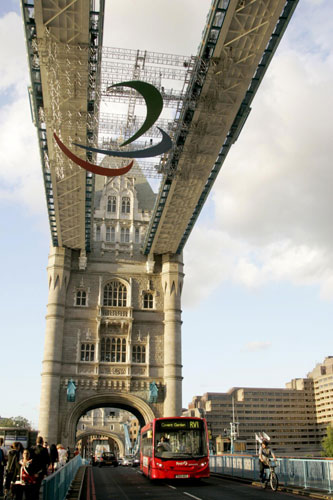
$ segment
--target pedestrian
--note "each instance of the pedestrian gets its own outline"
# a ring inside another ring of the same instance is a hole
[[[30,452],[30,456],[33,462],[33,467],[34,471],[37,475],[37,480],[34,486],[34,491],[33,493],[35,498],[38,499],[39,495],[39,492],[43,478],[47,475],[48,468],[50,464],[50,459],[49,454],[47,450],[43,445],[44,441],[42,436],[38,436],[35,446],[31,447]]]
[[[18,462],[20,458],[19,455],[19,448],[20,442],[13,442],[9,451],[8,451],[6,471],[5,474],[5,496],[7,497],[12,489],[12,483]]]
[[[55,469],[55,464],[57,464],[59,459],[58,454],[57,448],[55,444],[51,444],[50,449],[50,454],[51,472],[53,473]]]
[[[71,454],[70,449],[71,448],[67,447],[67,461],[68,463],[71,457]]]
[[[0,438],[0,497],[3,497],[4,492],[3,488],[4,478],[4,474],[6,462],[6,454],[5,450],[3,446],[3,438]]]
[[[13,491],[15,500],[22,500],[24,493],[25,497],[25,500],[34,500],[39,498],[35,496],[36,489],[36,485],[38,478],[38,474],[34,472],[34,467],[32,459],[30,457],[30,453],[28,449],[24,449],[22,457],[16,464],[13,480]]]
[[[22,459],[23,455],[24,448],[21,442],[18,442],[18,449],[19,459]]]
[[[65,465],[68,457],[67,452],[63,445],[59,443],[57,446],[58,456],[58,466],[61,467]]]
[[[74,455],[75,456],[79,455],[80,453],[78,448],[75,448]]]

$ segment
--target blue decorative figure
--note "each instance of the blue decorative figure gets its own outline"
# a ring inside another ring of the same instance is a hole
[[[158,388],[155,382],[151,382],[150,384],[149,393],[149,403],[155,403],[157,402],[158,392]]]
[[[71,378],[68,382],[67,389],[67,401],[70,402],[75,402],[76,386],[73,380]]]

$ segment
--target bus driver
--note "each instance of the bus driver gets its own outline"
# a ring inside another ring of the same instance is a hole
[[[169,439],[164,435],[162,435],[159,442],[158,441],[157,448],[158,452],[160,452],[160,453],[165,451],[167,452],[172,451],[169,441]]]

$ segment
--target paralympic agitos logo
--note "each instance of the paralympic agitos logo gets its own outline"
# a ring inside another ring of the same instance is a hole
[[[111,87],[118,87],[122,86],[132,88],[139,92],[145,100],[147,111],[146,117],[144,122],[140,129],[130,138],[120,145],[120,147],[130,144],[144,134],[157,120],[163,108],[163,99],[157,88],[148,83],[140,81],[128,81],[112,85]],[[159,127],[157,127],[162,135],[162,139],[160,143],[145,149],[140,150],[124,151],[105,150],[76,143],[72,144],[89,152],[93,152],[115,157],[132,158],[146,158],[160,155],[171,149],[172,143],[170,136]],[[96,174],[107,176],[117,176],[125,174],[132,168],[134,161],[132,160],[127,166],[117,169],[106,168],[92,164],[80,158],[67,148],[54,132],[54,137],[58,145],[65,155],[75,163],[86,170]]]

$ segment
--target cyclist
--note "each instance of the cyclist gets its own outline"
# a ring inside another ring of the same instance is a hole
[[[269,441],[266,439],[264,439],[259,449],[259,468],[261,484],[265,482],[264,476],[265,478],[265,469],[270,467],[269,466],[269,459],[272,458],[276,461],[276,458],[274,452],[270,449],[269,445]]]

